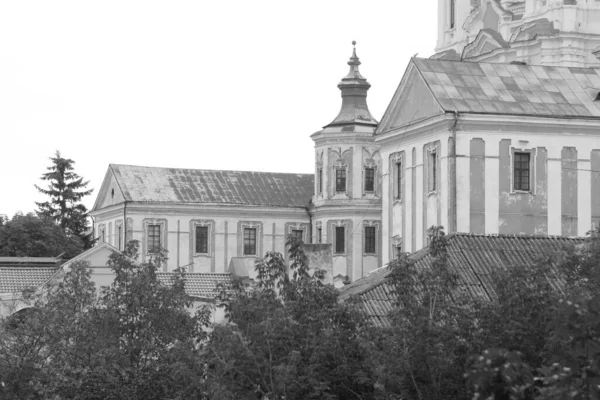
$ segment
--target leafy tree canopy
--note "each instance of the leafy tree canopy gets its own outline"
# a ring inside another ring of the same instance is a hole
[[[47,168],[48,172],[42,175],[41,179],[48,182],[47,189],[34,185],[40,192],[48,196],[50,200],[43,202],[36,202],[38,209],[37,213],[40,217],[51,219],[69,234],[73,234],[81,238],[86,249],[90,248],[93,243],[92,235],[89,231],[88,210],[81,202],[84,197],[91,194],[93,190],[86,190],[89,181],[84,181],[74,170],[75,161],[61,157],[61,153],[57,151],[54,157],[50,158],[52,164]]]
[[[63,258],[71,258],[81,253],[84,249],[84,242],[77,236],[71,235],[67,235],[63,229],[50,220],[43,219],[31,213],[25,215],[18,213],[9,220],[0,218],[0,256],[21,257],[54,257],[64,253]]]
[[[189,313],[193,301],[185,292],[181,274],[174,274],[172,284],[166,287],[156,279],[156,262],[139,265],[131,259],[137,252],[137,243],[130,243],[126,252],[111,255],[109,264],[115,274],[115,281],[108,287],[102,288],[98,296],[88,264],[81,262],[72,265],[60,284],[49,287],[46,292],[31,297],[31,308],[22,310],[0,323],[0,398],[5,399],[153,399],[202,399],[202,376],[204,371],[199,344],[207,338],[204,328],[208,323],[211,309],[201,306],[194,315]]]

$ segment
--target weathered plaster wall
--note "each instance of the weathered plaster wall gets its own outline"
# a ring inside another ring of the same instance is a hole
[[[140,241],[140,261],[146,261],[148,256],[146,249],[147,237],[147,224],[152,223],[161,223],[162,244],[168,251],[168,260],[164,270],[170,271],[183,266],[188,272],[226,272],[232,257],[245,257],[249,258],[262,257],[266,251],[274,250],[285,254],[285,236],[293,226],[309,231],[309,217],[306,211],[302,209],[261,210],[251,207],[246,209],[238,208],[204,209],[201,205],[197,209],[157,208],[150,206],[127,204],[127,218],[129,222],[127,229],[127,237]],[[257,229],[257,256],[244,256],[243,251],[243,227],[253,227]],[[209,226],[209,252],[205,254],[195,254],[195,225]],[[96,234],[98,234],[98,226],[123,219],[123,208],[96,217]],[[106,241],[118,248],[114,234]],[[306,237],[310,237],[308,231]]]

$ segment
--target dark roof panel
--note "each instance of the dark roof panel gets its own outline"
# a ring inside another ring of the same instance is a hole
[[[59,267],[38,267],[29,265],[31,266],[12,266],[10,267],[0,266],[0,293],[19,293],[26,289],[37,288],[49,280]]]
[[[560,117],[600,117],[600,102],[594,99],[600,92],[600,69],[478,63],[415,58],[413,61],[443,109],[450,112],[545,116]]]

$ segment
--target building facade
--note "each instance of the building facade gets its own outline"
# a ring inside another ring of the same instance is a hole
[[[509,63],[515,61],[524,62],[530,65],[546,65],[576,67],[600,67],[600,2],[591,0],[438,0],[438,37],[435,58],[451,60],[465,60],[479,62]]]
[[[449,233],[554,235],[582,236],[600,223],[600,5],[597,0],[439,0],[437,53],[429,59],[412,59],[380,123],[370,113],[366,102],[370,85],[359,71],[360,62],[355,49],[349,61],[349,72],[338,85],[342,98],[342,109],[333,121],[311,136],[315,144],[315,175],[189,170],[110,165],[93,211],[96,236],[118,248],[131,239],[140,240],[143,260],[160,246],[168,250],[167,270],[183,267],[192,272],[227,272],[230,266],[252,268],[253,260],[270,250],[285,253],[285,237],[292,234],[307,243],[331,245],[332,275],[338,282],[357,279],[386,264],[401,251],[414,252],[427,245],[427,228],[441,224]]]

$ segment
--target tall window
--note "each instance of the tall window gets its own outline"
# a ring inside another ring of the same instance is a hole
[[[256,255],[257,251],[256,250],[256,228],[244,228],[244,244],[243,255]]]
[[[428,164],[428,188],[429,192],[437,191],[437,155],[435,151],[429,153],[428,159],[429,157]]]
[[[365,253],[369,254],[373,254],[376,253],[376,228],[371,226],[366,226],[368,227],[365,227],[364,237],[365,243]]]
[[[323,184],[322,180],[323,176],[322,172],[323,172],[322,168],[318,168],[317,173],[317,194],[321,194],[322,192],[322,184]]]
[[[343,227],[335,227],[335,253],[338,254],[343,254],[345,251],[345,227],[341,226]]]
[[[208,234],[209,228],[206,226],[196,226],[195,248],[195,252],[201,254],[208,254]]]
[[[450,29],[453,29],[455,26],[455,14],[456,4],[456,0],[449,0],[450,4],[449,5],[449,23]]]
[[[322,242],[322,229],[323,228],[319,227],[317,229],[317,237],[316,239],[318,244],[321,244]]]
[[[122,248],[122,226],[120,225],[118,226],[117,227],[117,246],[120,251]]]
[[[292,230],[292,237],[293,237],[301,241],[303,241],[303,230]]]
[[[402,164],[400,161],[396,162],[394,166],[395,170],[395,199],[400,200],[402,199]]]
[[[161,226],[157,224],[148,224],[148,230],[147,245],[148,253],[157,253],[160,249],[161,243],[160,238],[160,234]]]
[[[345,192],[346,190],[346,169],[344,168],[336,168],[336,192]]]
[[[100,232],[101,242],[104,243],[105,241],[105,229],[103,228],[101,228]]]
[[[514,190],[525,191],[530,191],[530,153],[516,152],[514,154],[514,177],[513,182],[514,186]]]
[[[375,180],[375,168],[366,168],[365,171],[365,192],[374,192]]]

